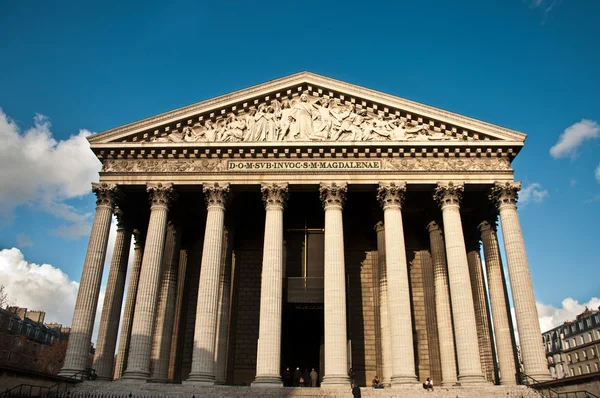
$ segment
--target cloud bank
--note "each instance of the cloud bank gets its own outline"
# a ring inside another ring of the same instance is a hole
[[[600,125],[595,121],[583,119],[582,120],[566,128],[555,145],[551,147],[550,152],[551,156],[556,159],[568,157],[575,159],[578,155],[578,149],[586,140],[590,140],[600,138]]]
[[[48,118],[39,114],[35,115],[33,126],[23,132],[0,108],[0,183],[2,187],[0,191],[0,222],[5,224],[13,220],[15,208],[24,205],[29,205],[46,212],[67,223],[53,230],[53,234],[72,239],[76,239],[89,233],[91,222],[91,214],[82,213],[64,201],[87,194],[91,191],[90,183],[97,180],[101,164],[90,150],[86,137],[92,133],[84,129],[64,140],[55,140],[50,129],[51,124]]]

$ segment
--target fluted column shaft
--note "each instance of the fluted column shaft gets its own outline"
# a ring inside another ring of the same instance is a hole
[[[500,377],[499,384],[504,385],[516,385],[516,371],[514,359],[514,351],[511,334],[509,316],[506,302],[501,259],[496,234],[490,223],[484,221],[479,226],[483,246],[490,300],[490,304],[492,309],[493,329],[494,332]]]
[[[257,354],[257,372],[253,386],[282,386],[280,371],[281,335],[283,288],[283,211],[288,191],[287,184],[263,184],[261,190],[266,211],[263,256],[263,263],[261,281],[261,290],[259,336]]]
[[[118,330],[124,291],[132,230],[124,224],[122,213],[117,209],[115,211],[118,221],[117,233],[111,263],[99,330],[94,362],[94,369],[99,380],[113,380],[114,357],[117,339]]]
[[[489,382],[495,383],[495,357],[492,345],[491,327],[490,323],[486,289],[480,255],[480,247],[478,239],[477,241],[470,241],[467,256],[476,318],[478,341],[480,355],[483,373]]]
[[[153,342],[151,358],[151,381],[167,383],[168,379],[169,360],[173,326],[175,311],[175,306],[177,283],[177,277],[179,262],[179,250],[181,233],[172,222],[169,222],[166,235],[162,269],[162,277],[159,293],[155,326],[153,334]]]
[[[152,345],[152,335],[156,317],[157,298],[160,284],[161,270],[169,206],[174,197],[172,184],[148,184],[147,189],[151,197],[151,211],[143,257],[135,308],[135,315],[133,320],[129,353],[127,361],[127,367],[122,377],[123,380],[132,379],[147,380],[150,376],[150,364]]]
[[[99,295],[112,215],[115,203],[115,198],[118,192],[115,185],[103,183],[99,184],[92,184],[92,189],[97,196],[96,206],[96,212],[92,228],[76,302],[69,341],[63,367],[59,375],[69,377],[86,368],[89,355],[91,340]]]
[[[417,382],[414,359],[414,352],[408,274],[401,208],[406,188],[404,184],[389,183],[391,184],[380,184],[378,191],[378,198],[383,208],[384,214],[386,249],[386,265],[388,288],[388,307],[390,324],[392,363],[392,371],[391,380],[392,386]]]
[[[462,227],[459,203],[464,186],[451,184],[437,186],[435,197],[441,205],[444,226],[449,282],[454,323],[455,339],[459,373],[458,379],[461,384],[478,383],[485,383],[480,360],[477,336],[477,330],[467,257]]]
[[[492,190],[491,195],[499,210],[513,300],[519,336],[519,341],[523,363],[525,373],[539,381],[550,380],[550,376],[542,340],[532,282],[516,205],[520,184],[507,183],[505,184],[497,184]]]
[[[125,371],[128,357],[131,334],[131,329],[132,325],[138,287],[144,247],[144,235],[138,230],[134,230],[133,234],[135,238],[134,249],[134,255],[131,267],[123,316],[116,362],[114,373],[114,379],[120,379]]]
[[[207,204],[207,216],[200,274],[193,351],[192,368],[187,381],[202,384],[211,385],[215,384],[214,358],[217,323],[217,313],[219,293],[219,281],[222,251],[225,207],[229,192],[229,186],[214,184],[214,186],[205,185],[203,189]]]
[[[385,251],[386,244],[385,239],[385,228],[383,223],[379,222],[376,226],[378,255],[379,268],[379,305],[380,315],[381,355],[383,372],[381,376],[382,383],[387,386],[391,385],[392,367],[391,338],[388,304],[388,294],[387,269]]]
[[[231,251],[231,236],[225,228],[223,237],[222,262],[220,280],[218,312],[217,319],[218,319],[216,336],[217,340],[215,344],[215,384],[226,384],[226,375],[227,355],[230,306],[231,267],[232,254]]]
[[[182,325],[182,317],[184,313],[183,304],[183,300],[185,291],[188,256],[187,254],[187,250],[180,250],[179,255],[179,264],[177,281],[177,294],[175,307],[175,311],[171,341],[168,379],[171,381],[178,381],[181,367],[179,364],[182,351],[180,335],[180,329]]]
[[[322,387],[339,386],[348,386],[349,380],[347,372],[347,341],[345,268],[343,226],[342,210],[347,191],[346,184],[337,184],[333,183],[329,185],[321,184],[320,189],[320,195],[325,211],[324,250],[324,341],[325,359],[325,370],[322,383]]]
[[[437,223],[433,220],[428,226],[430,241],[431,255],[433,264],[434,276],[434,283],[437,321],[442,377],[442,385],[447,386],[455,385],[457,381],[457,373],[454,340],[454,335],[452,327],[452,317],[446,257],[442,232]]]

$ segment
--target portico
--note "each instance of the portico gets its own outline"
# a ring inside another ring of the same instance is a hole
[[[62,374],[68,375],[83,369],[92,332],[112,212],[118,211],[120,224],[107,295],[109,301],[102,314],[95,367],[101,379],[169,381],[203,385],[244,383],[259,387],[281,386],[284,367],[317,368],[323,388],[349,385],[348,368],[355,369],[357,383],[365,385],[376,374],[391,386],[410,385],[429,377],[448,385],[516,384],[516,373],[504,274],[496,234],[500,216],[525,371],[540,381],[548,377],[532,286],[516,207],[519,187],[510,164],[523,145],[525,134],[310,73],[303,72],[91,136],[91,148],[104,165],[94,189],[99,199],[76,306],[71,337]],[[305,320],[308,331],[301,344],[313,364],[304,361],[289,345],[302,338],[290,316]],[[123,283],[127,244],[134,234],[135,254],[128,287]],[[482,241],[486,270],[477,259],[478,241]],[[113,365],[119,321],[122,327],[115,370]],[[127,293],[123,320],[119,315],[125,289]]]

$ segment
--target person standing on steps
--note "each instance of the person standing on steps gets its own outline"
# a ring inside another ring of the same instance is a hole
[[[357,386],[359,385],[353,384],[352,391],[353,397],[356,398],[361,398],[361,392],[360,387]]]
[[[313,367],[310,373],[311,387],[317,387],[318,378],[318,374],[315,370]]]
[[[351,385],[354,385],[355,383],[355,371],[354,373],[353,368],[350,368],[348,372],[348,374],[350,381]]]
[[[302,378],[302,374],[299,367],[295,370],[293,379],[294,381],[293,386],[295,387],[299,387],[300,385],[300,379]]]

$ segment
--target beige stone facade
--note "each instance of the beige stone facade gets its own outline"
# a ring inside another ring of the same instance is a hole
[[[192,385],[245,384],[256,388],[275,387],[290,383],[284,370],[316,368],[321,386],[335,389],[350,384],[348,369],[353,367],[355,384],[368,385],[376,374],[388,385],[407,388],[428,378],[448,386],[515,384],[514,343],[509,331],[506,287],[495,232],[496,219],[500,216],[525,368],[538,379],[548,378],[529,271],[516,208],[517,188],[511,163],[525,142],[522,133],[310,73],[303,72],[90,136],[91,148],[104,165],[94,189],[100,197],[84,268],[63,375],[82,370],[91,336],[112,211],[116,208],[127,228],[119,229],[119,242],[128,242],[135,230],[136,244],[123,321],[119,319],[123,291],[124,249],[115,252],[102,320],[102,356],[97,360],[103,378],[188,383]],[[122,323],[116,370],[108,359],[115,355],[118,322]]]

